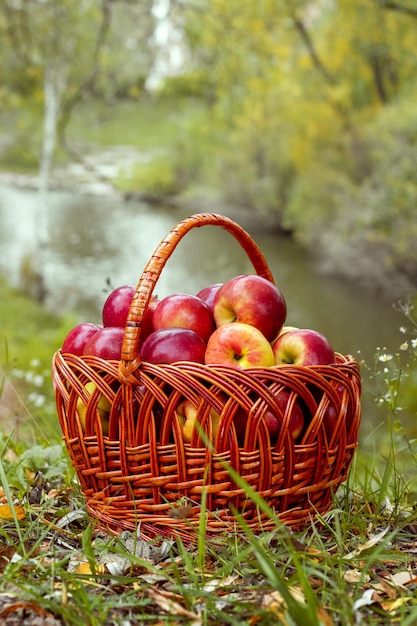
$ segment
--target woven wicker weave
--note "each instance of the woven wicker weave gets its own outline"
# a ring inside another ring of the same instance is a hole
[[[265,500],[283,522],[294,528],[301,528],[318,513],[323,514],[332,504],[333,494],[345,479],[356,447],[360,420],[360,397],[361,383],[358,362],[338,353],[335,365],[301,367],[291,365],[241,370],[225,366],[209,366],[185,361],[170,365],[157,365],[141,362],[138,349],[141,330],[141,320],[162,270],[178,243],[193,227],[216,226],[226,229],[244,249],[257,274],[274,281],[263,255],[249,235],[232,220],[216,214],[196,214],[179,223],[158,246],[142,273],[130,310],[124,336],[121,361],[107,361],[91,356],[82,357],[57,351],[53,358],[52,371],[58,414],[65,442],[82,488],[90,514],[113,531],[140,529],[141,537],[172,536],[193,537],[203,509],[208,535],[231,530],[236,527],[235,508],[253,530],[269,530],[274,524],[233,480],[229,465]],[[176,412],[177,405],[186,398],[196,406],[201,429],[195,429],[190,445],[184,442]],[[301,438],[295,443],[286,427],[295,401],[303,407],[306,425]],[[266,409],[278,413],[283,423],[278,439],[272,446],[263,417]],[[103,394],[112,405],[107,429],[101,422],[97,405]],[[238,410],[249,415],[244,439],[238,438],[233,419]],[[337,416],[333,430],[327,433],[323,422],[330,405]],[[284,389],[290,392],[284,410],[277,405],[276,396]],[[77,408],[80,398],[87,406],[85,428],[81,423]],[[214,410],[222,416],[215,439],[210,414]],[[84,387],[90,380],[97,388],[90,396]]]

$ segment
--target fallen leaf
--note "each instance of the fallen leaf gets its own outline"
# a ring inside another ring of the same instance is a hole
[[[17,613],[23,611],[31,611],[35,613],[43,619],[53,620],[53,614],[47,610],[41,607],[33,602],[20,600],[16,600],[16,601],[9,604],[0,610],[0,618],[5,618],[13,613]]]
[[[362,608],[362,607],[369,606],[373,604],[381,602],[381,596],[372,588],[370,588],[365,590],[363,594],[354,604],[353,608],[354,612],[355,612]]]
[[[9,504],[0,504],[0,519],[8,520],[18,518],[16,519],[21,520],[25,518],[25,513],[23,509],[20,505],[13,505],[13,508],[10,507]]]
[[[15,553],[15,548],[12,546],[1,546],[0,549],[0,572],[2,572],[6,566],[8,562],[10,562]]]
[[[186,617],[193,620],[193,624],[196,626],[202,624],[202,620],[200,616],[187,610],[179,601],[181,597],[171,592],[149,588],[147,591],[148,596],[165,612],[171,615],[178,615]]]
[[[389,576],[389,580],[393,582],[397,586],[404,588],[406,585],[417,582],[417,572],[413,573],[408,570],[406,571],[400,571],[396,573]]]
[[[262,599],[262,607],[274,611],[278,608],[285,606],[285,601],[283,597],[279,591],[276,590],[264,595]],[[290,592],[294,599],[296,599],[298,602],[305,603],[305,599],[303,593],[299,588],[293,587],[289,587],[288,591]]]
[[[413,600],[415,599],[409,596],[405,597],[404,596],[399,598],[393,602],[389,604],[389,606],[384,607],[388,612],[392,612],[399,608],[405,604],[411,601],[415,601]]]
[[[120,576],[129,568],[130,564],[130,560],[122,555],[109,553],[111,554],[102,556],[100,560],[101,564],[105,566],[111,575]]]
[[[377,583],[373,583],[372,586],[376,591],[381,591],[387,596],[393,600],[397,598],[397,591],[393,585],[387,580],[379,576]]]
[[[377,534],[372,536],[369,540],[362,544],[358,546],[351,552],[345,555],[344,559],[353,559],[364,551],[369,549],[381,542],[383,538],[389,530],[387,526],[384,530]]]
[[[212,593],[218,588],[222,588],[227,587],[233,584],[239,577],[238,575],[231,575],[222,579],[218,578],[213,578],[208,582],[204,585],[203,590],[208,593]]]
[[[279,617],[280,621],[279,623],[286,626],[293,622],[288,622],[286,618],[286,609],[285,602],[280,592],[275,590],[265,595],[262,600],[262,607],[267,610],[274,612]],[[317,611],[317,615],[321,624],[324,626],[333,626],[334,622],[331,616],[324,607],[318,607]],[[299,602],[305,604],[305,598],[300,588],[290,586],[289,591],[294,598]]]
[[[86,561],[81,561],[76,569],[74,573],[76,574],[83,575],[93,575],[92,569],[90,563]],[[105,573],[105,566],[101,564],[97,563],[96,565],[95,563],[95,574],[101,573]]]
[[[352,584],[360,582],[367,582],[370,580],[370,576],[368,574],[364,574],[361,570],[355,569],[348,569],[343,575],[343,579],[347,582]]]

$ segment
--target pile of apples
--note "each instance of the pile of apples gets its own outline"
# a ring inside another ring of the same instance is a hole
[[[303,366],[333,364],[336,360],[334,349],[328,339],[316,330],[286,326],[287,307],[284,296],[279,288],[267,279],[257,275],[247,274],[235,277],[224,283],[218,283],[205,287],[195,295],[179,293],[160,298],[153,296],[143,314],[140,331],[139,352],[141,360],[155,364],[169,364],[181,361],[189,361],[211,365],[226,365],[241,369],[280,366],[291,364]],[[102,324],[80,323],[69,332],[62,345],[62,353],[97,356],[103,359],[119,360],[128,314],[135,291],[133,285],[123,285],[113,290],[107,298],[102,309]],[[177,409],[179,418],[182,422],[184,439],[190,442],[197,409],[187,401]],[[293,434],[295,439],[300,434],[304,421],[301,408],[297,411],[293,406]],[[272,439],[280,425],[271,413],[268,426]],[[283,390],[277,397],[277,403],[288,401]],[[263,417],[268,422],[268,414]]]
[[[218,283],[204,288],[195,295],[183,293],[173,294],[160,299],[156,296],[152,298],[143,315],[140,334],[140,356],[143,361],[159,364],[186,360],[213,365],[229,365],[243,369],[258,366],[267,367],[286,364],[309,365],[330,364],[335,362],[335,353],[328,339],[316,330],[284,326],[287,310],[285,298],[278,287],[266,279],[257,275],[240,275],[224,283]],[[107,298],[102,309],[102,324],[82,323],[71,330],[63,342],[62,351],[78,355],[92,355],[105,359],[120,359],[124,330],[135,289],[132,285],[124,285],[113,290]]]

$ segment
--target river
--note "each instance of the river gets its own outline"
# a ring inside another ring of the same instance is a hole
[[[100,310],[110,286],[137,284],[143,269],[158,244],[175,225],[190,213],[185,209],[151,206],[141,202],[123,200],[115,194],[100,195],[51,192],[45,200],[49,244],[43,248],[42,258],[47,290],[46,307],[58,313],[74,312],[79,321],[100,321]],[[351,283],[319,273],[315,260],[288,237],[248,227],[250,233],[264,254],[276,281],[286,298],[288,310],[287,323],[296,326],[316,328],[327,336],[338,351],[372,363],[377,347],[385,348],[389,352],[396,351],[404,339],[399,330],[405,319],[390,302]],[[202,286],[224,281],[236,275],[254,271],[241,247],[229,233],[217,227],[210,226],[193,230],[184,237],[168,261],[153,292],[161,296],[178,292],[196,293]],[[39,220],[39,195],[33,191],[2,186],[0,190],[0,271],[14,284],[18,284],[22,258],[35,254]]]

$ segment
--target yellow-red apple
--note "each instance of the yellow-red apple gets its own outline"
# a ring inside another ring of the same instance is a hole
[[[111,409],[111,405],[107,397],[102,394],[101,393],[96,406],[101,421],[103,434],[108,434],[109,418]],[[84,433],[86,429],[86,425],[87,405],[81,396],[77,398],[76,409]],[[98,388],[93,381],[89,381],[85,384],[84,388],[87,393],[89,401]]]
[[[196,423],[198,410],[192,403],[190,400],[185,399],[177,405],[176,413],[179,420],[184,440],[190,444]],[[212,408],[210,410],[210,418],[212,422],[212,429],[213,441],[215,438],[218,430],[220,418],[219,414]]]
[[[240,322],[235,322],[223,325],[216,329],[209,339],[205,353],[205,364],[222,364],[244,369],[257,366],[269,367],[274,365],[274,356],[271,345],[261,332],[256,327]]]
[[[322,334],[317,331],[310,329],[297,329],[288,331],[281,335],[273,342],[272,347],[274,355],[275,365],[281,365],[292,364],[306,366],[332,364],[335,362],[335,355],[334,350],[328,339]]]

